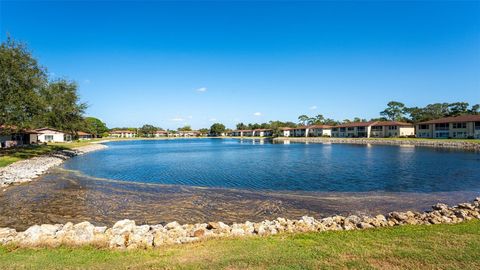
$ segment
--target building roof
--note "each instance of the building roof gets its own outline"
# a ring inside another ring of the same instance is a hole
[[[359,127],[378,126],[413,126],[413,124],[404,122],[394,121],[369,121],[367,122],[355,122],[347,123],[335,126],[336,127],[344,128],[344,127],[348,128],[349,127]]]
[[[447,123],[466,122],[475,122],[480,121],[480,115],[460,115],[462,116],[449,117],[437,119],[432,120],[418,123],[419,124],[434,124]]]
[[[235,131],[231,131],[234,132],[251,132],[254,130],[233,130]]]
[[[164,134],[169,132],[162,130],[158,130],[154,132],[157,134]]]
[[[375,122],[372,126],[413,126],[413,124],[405,122],[393,121],[377,121],[379,122]]]
[[[312,125],[307,128],[314,129],[329,129],[333,127],[329,125]]]
[[[92,135],[92,134],[81,131],[79,131],[78,130],[77,135],[82,136]]]
[[[115,134],[130,133],[135,133],[135,131],[125,130],[115,130],[108,132],[111,134]]]
[[[271,129],[256,129],[253,131],[274,131]]]
[[[0,134],[5,133],[3,132],[8,131],[12,133],[18,133],[35,134],[39,134],[37,131],[28,129],[18,129],[18,127],[16,126],[10,126],[0,125]]]
[[[42,128],[39,128],[34,130],[38,132],[45,131],[53,131],[66,134],[70,134],[71,133],[67,132],[57,129],[46,127]]]
[[[282,127],[278,129],[283,130],[285,131],[286,130],[292,130],[296,128],[286,127]]]

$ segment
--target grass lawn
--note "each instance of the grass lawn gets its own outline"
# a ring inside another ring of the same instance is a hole
[[[3,149],[0,150],[0,167],[3,167],[20,160],[26,159],[45,154],[58,150],[65,149],[65,146],[55,145],[33,145],[31,146],[19,147]]]
[[[407,226],[359,231],[351,231],[279,235],[262,238],[257,237],[238,239],[209,240],[197,243],[165,247],[149,250],[115,251],[90,247],[80,248],[30,249],[7,247],[0,248],[0,269],[165,269],[316,269],[320,268],[395,269],[480,269],[480,220],[453,225]]]

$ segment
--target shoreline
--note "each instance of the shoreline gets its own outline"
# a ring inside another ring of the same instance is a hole
[[[190,243],[212,238],[220,238],[266,236],[282,233],[293,233],[359,230],[408,225],[454,224],[474,219],[480,219],[480,196],[471,203],[461,203],[452,207],[442,203],[438,203],[432,206],[433,211],[417,212],[408,211],[404,212],[391,212],[386,215],[366,216],[351,215],[346,217],[337,215],[326,217],[321,219],[305,216],[297,220],[292,220],[279,217],[273,220],[265,220],[257,223],[253,222],[235,223],[228,225],[222,222],[213,222],[182,225],[175,221],[166,224],[146,225],[136,225],[135,221],[127,219],[118,221],[110,228],[103,226],[96,226],[87,221],[74,224],[70,222],[63,224],[50,224],[34,225],[22,232],[9,228],[0,228],[0,245],[14,245],[24,247],[54,247],[62,245],[71,246],[78,246],[93,245],[99,247],[107,247],[113,249],[141,249],[157,247],[166,245]]]
[[[5,167],[0,168],[0,186],[2,189],[11,185],[24,183],[33,181],[40,176],[47,173],[49,169],[62,164],[66,160],[72,157],[107,148],[107,146],[99,142],[67,150],[56,151],[52,153],[15,162]]]
[[[430,139],[421,140],[417,139],[395,139],[373,138],[343,138],[321,137],[278,137],[273,139],[273,143],[285,143],[295,142],[308,143],[331,144],[358,144],[369,145],[367,144],[382,145],[407,146],[416,146],[440,148],[458,149],[472,151],[480,151],[480,143],[464,141],[451,141],[447,139],[444,140]]]

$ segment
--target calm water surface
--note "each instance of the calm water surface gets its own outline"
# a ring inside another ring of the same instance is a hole
[[[326,192],[365,192],[369,191],[396,192],[438,192],[461,191],[480,191],[480,153],[420,147],[378,146],[339,144],[273,144],[268,141],[228,139],[183,139],[178,140],[127,141],[107,143],[108,149],[73,158],[64,163],[64,168],[79,171],[87,176],[136,182],[258,190],[303,191]]]

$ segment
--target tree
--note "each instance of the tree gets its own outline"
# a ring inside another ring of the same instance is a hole
[[[46,86],[47,82],[46,70],[40,66],[37,61],[28,50],[25,45],[16,42],[8,36],[7,40],[0,45],[0,125],[10,126],[11,127],[15,126],[17,129],[30,128],[35,125],[35,121],[42,108],[39,92]]]
[[[108,132],[108,128],[107,128],[106,124],[99,119],[92,117],[86,117],[84,121],[84,125],[85,125],[84,131],[85,131],[94,135],[94,137],[101,137],[104,133]]]
[[[138,130],[140,136],[145,137],[153,137],[155,132],[159,129],[153,125],[145,124]]]
[[[178,127],[178,131],[192,131],[192,130],[191,126],[187,125],[184,126],[179,128]]]
[[[43,112],[37,116],[38,121],[41,125],[75,133],[83,127],[84,123],[83,114],[88,105],[80,102],[77,92],[77,86],[74,82],[70,82],[62,79],[50,83],[45,88],[40,91],[41,101],[43,108]]]
[[[403,120],[405,110],[405,106],[403,103],[395,101],[391,101],[387,104],[387,108],[384,111],[380,112],[381,115],[386,117],[388,119],[394,121],[399,121]]]
[[[469,111],[470,115],[471,114],[477,115],[480,114],[480,104],[475,104],[477,105],[472,105],[471,109]]]
[[[239,122],[236,126],[236,129],[239,130],[244,130],[248,128],[247,124],[246,126],[242,121],[240,124]]]
[[[210,134],[218,136],[225,132],[226,129],[224,125],[220,123],[214,123],[210,128]]]
[[[309,117],[306,115],[300,115],[298,118],[299,122],[304,125],[306,125],[308,120],[309,120]]]
[[[454,102],[456,103],[451,103],[448,105],[449,111],[448,116],[457,116],[465,114],[469,113],[468,112],[468,108],[469,104],[466,102]]]
[[[208,134],[209,133],[209,129],[207,128],[203,128],[199,129],[199,132],[202,134]]]

